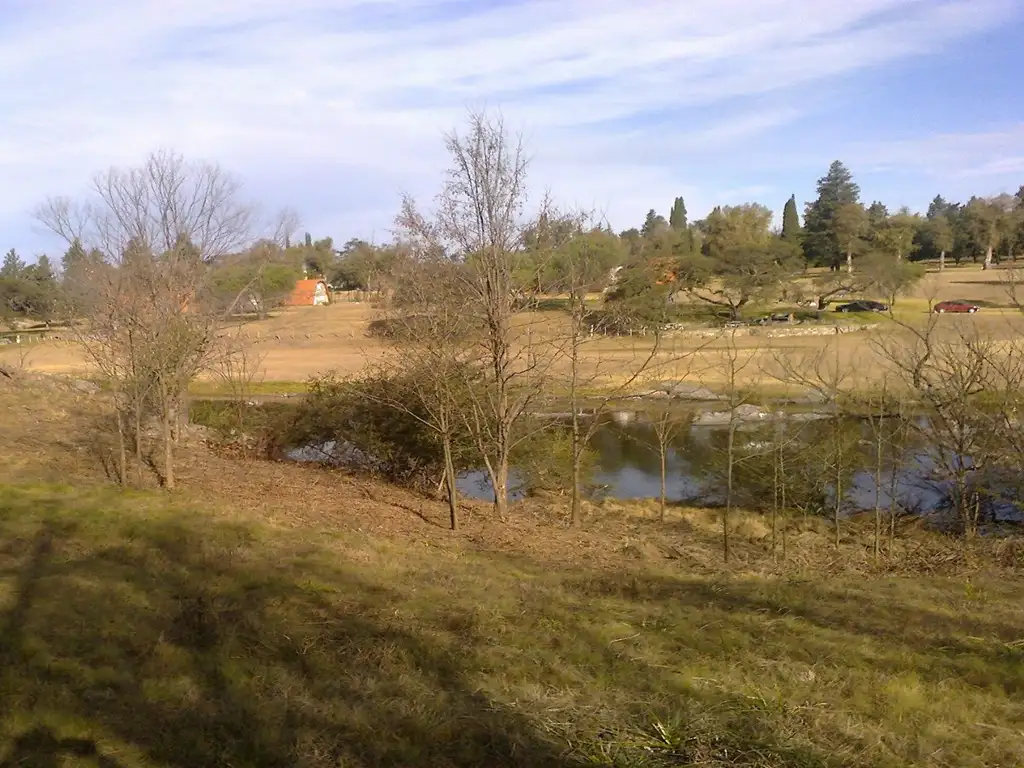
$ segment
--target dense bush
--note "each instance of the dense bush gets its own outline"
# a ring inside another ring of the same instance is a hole
[[[397,374],[375,373],[358,378],[340,379],[330,374],[311,381],[308,393],[287,422],[278,425],[274,443],[280,448],[334,444],[333,454],[396,483],[422,487],[435,486],[443,472],[443,448],[441,436],[433,426],[428,403],[424,400],[422,383],[429,373],[410,370]],[[457,420],[459,428],[453,438],[455,466],[460,470],[471,467],[475,456],[461,420]]]

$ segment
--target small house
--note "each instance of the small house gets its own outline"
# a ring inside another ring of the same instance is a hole
[[[298,281],[295,287],[285,303],[286,306],[317,306],[329,304],[330,300],[329,290],[326,281],[319,279],[304,279]]]

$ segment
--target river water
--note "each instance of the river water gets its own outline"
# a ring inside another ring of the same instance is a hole
[[[922,514],[942,509],[948,502],[948,475],[914,431],[882,423],[881,464],[878,468],[879,443],[877,428],[865,419],[823,419],[777,425],[747,425],[734,432],[734,499],[737,504],[752,504],[762,508],[770,504],[781,475],[786,477],[787,506],[818,512],[834,509],[836,486],[840,487],[844,514],[890,507],[895,503],[904,512]],[[587,495],[621,500],[658,499],[661,482],[659,439],[653,424],[640,412],[623,411],[602,417],[590,442],[593,459],[587,481]],[[691,425],[678,428],[677,435],[666,444],[666,496],[670,503],[717,505],[725,503],[728,427]],[[994,520],[1024,522],[1014,488],[991,494],[990,512]],[[460,490],[476,499],[494,499],[484,472],[470,472],[461,477]],[[521,499],[526,489],[514,486],[514,496]],[[927,424],[920,418],[917,427]]]
[[[895,418],[883,423],[880,468],[878,428],[865,419],[803,419],[791,412],[785,422],[747,424],[734,432],[733,496],[735,504],[768,508],[777,489],[785,485],[786,507],[812,513],[832,512],[837,486],[841,493],[841,510],[849,513],[896,506],[905,513],[930,513],[947,507],[950,489],[939,459],[921,439],[928,421],[918,416],[915,429],[901,428]],[[655,425],[643,410],[624,410],[601,415],[589,443],[592,453],[586,477],[586,493],[589,497],[624,500],[655,499],[660,495],[660,455]],[[712,506],[724,503],[728,428],[722,425],[700,426],[699,414],[715,406],[708,404],[675,408],[674,417],[679,421],[675,437],[666,444],[666,495],[669,502]],[[986,492],[989,517],[1002,521],[1024,522],[1018,482],[1014,479]],[[484,471],[470,471],[460,476],[459,487],[464,495],[483,500],[494,499]],[[337,453],[330,444],[293,449],[288,456],[295,461],[330,461]],[[511,496],[520,499],[527,493],[522,474],[513,470]],[[568,428],[556,422],[554,428]]]

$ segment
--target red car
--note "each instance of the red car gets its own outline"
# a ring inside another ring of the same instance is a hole
[[[939,313],[974,313],[979,310],[979,306],[963,301],[945,301],[937,303],[933,308],[933,311]]]

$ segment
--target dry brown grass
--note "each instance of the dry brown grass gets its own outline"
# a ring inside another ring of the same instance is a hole
[[[357,372],[368,363],[382,360],[394,350],[366,333],[367,326],[379,313],[370,303],[342,302],[326,307],[294,308],[281,311],[267,321],[248,324],[241,332],[253,340],[264,361],[260,378],[269,383],[294,383],[293,389],[309,378],[332,370],[344,375]],[[886,375],[871,341],[871,331],[861,331],[832,336],[793,337],[737,336],[734,347],[748,363],[737,380],[741,386],[771,387],[778,384],[770,374],[777,356],[809,357],[825,347],[859,375],[861,385],[869,386]],[[974,267],[949,268],[944,274],[930,273],[911,295],[898,301],[896,312],[904,322],[925,322],[929,296],[935,301],[955,298],[1005,304],[1007,295],[998,270],[986,272]],[[648,378],[699,377],[712,387],[725,383],[721,357],[728,343],[724,338],[710,341],[685,334],[667,338]],[[588,368],[583,374],[609,384],[628,378],[650,352],[650,338],[600,338],[586,345]],[[28,363],[31,369],[39,372],[84,374],[89,369],[79,348],[70,341],[36,344]],[[992,338],[1017,338],[1024,330],[1024,318],[1013,309],[983,309],[977,316],[943,317],[944,326],[951,334],[958,324],[969,324]],[[537,340],[564,334],[566,319],[561,312],[551,311],[521,316],[517,320],[522,340]],[[882,333],[903,333],[884,318],[878,317]]]
[[[1024,759],[1021,576],[1024,554],[1016,543],[985,544],[973,564],[962,560],[957,542],[919,530],[902,530],[891,555],[873,563],[866,523],[851,522],[837,551],[823,520],[790,520],[787,561],[772,561],[769,526],[761,515],[737,512],[733,519],[733,562],[726,568],[719,559],[720,521],[715,511],[679,507],[661,524],[652,503],[591,505],[580,530],[565,527],[566,500],[555,496],[518,506],[509,525],[495,524],[486,505],[474,504],[462,532],[445,531],[443,505],[374,481],[309,467],[229,458],[194,442],[183,451],[182,491],[169,495],[145,488],[119,494],[108,485],[87,448],[103,395],[81,396],[66,384],[44,380],[1,383],[0,475],[0,765],[98,764],[128,768],[211,765],[380,766],[755,766],[760,768],[1012,766]]]

